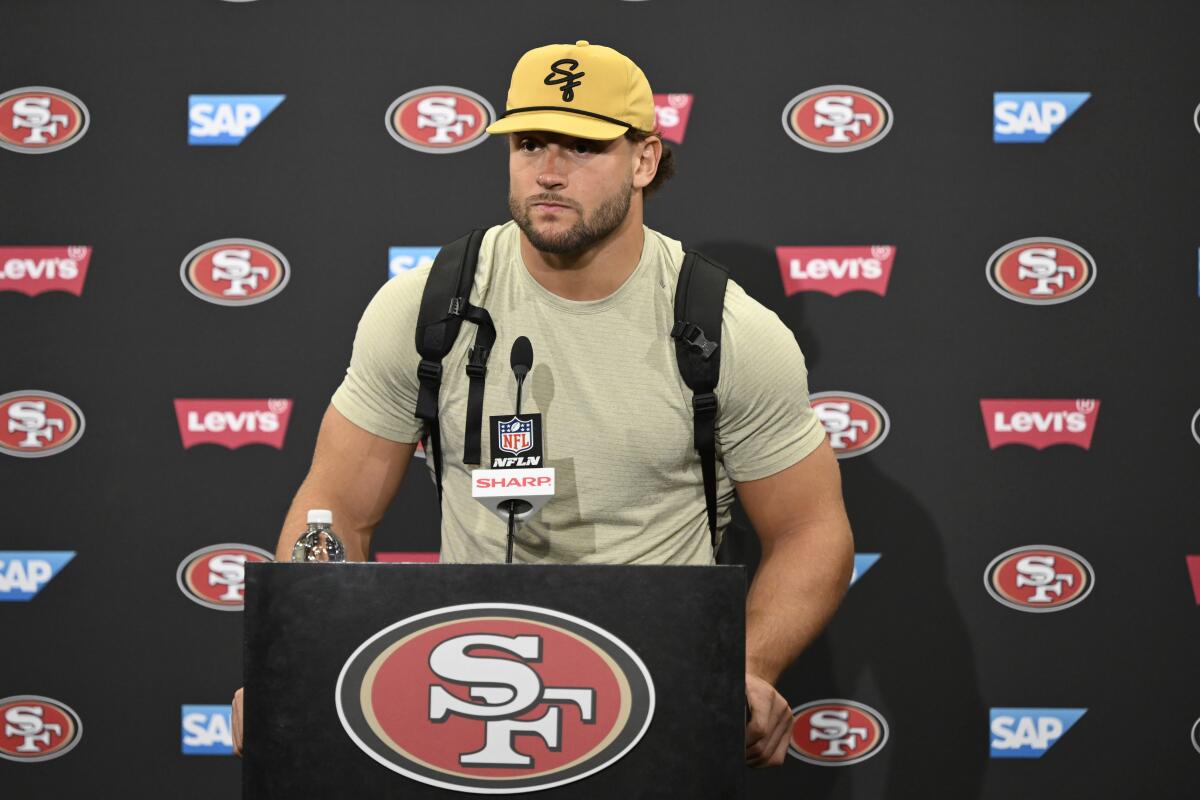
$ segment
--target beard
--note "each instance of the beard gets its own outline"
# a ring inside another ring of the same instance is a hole
[[[512,217],[534,248],[542,252],[563,255],[573,255],[583,252],[612,233],[625,219],[630,208],[632,193],[632,181],[628,180],[623,188],[600,203],[590,217],[586,217],[579,211],[580,219],[567,230],[560,233],[546,234],[536,229],[530,215],[529,204],[537,202],[566,203],[563,199],[551,193],[544,193],[531,197],[522,205],[510,191],[509,208]],[[570,208],[577,208],[572,202]]]

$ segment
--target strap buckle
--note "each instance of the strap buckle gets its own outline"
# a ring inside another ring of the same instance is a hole
[[[696,414],[701,414],[716,413],[718,406],[716,395],[712,392],[706,393],[694,394],[692,400],[693,408]]]
[[[464,308],[466,306],[467,302],[466,298],[460,296],[458,297],[453,297],[450,301],[447,314],[451,317],[459,317],[463,316]]]
[[[718,348],[718,343],[710,340],[705,336],[703,330],[697,324],[679,320],[674,323],[670,336],[685,343],[700,352],[705,360],[709,359]]]
[[[417,372],[418,376],[421,381],[433,381],[440,382],[442,377],[442,364],[439,362],[422,359],[419,365]]]

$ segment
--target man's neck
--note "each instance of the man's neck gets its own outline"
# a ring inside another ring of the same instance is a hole
[[[570,254],[556,254],[538,251],[521,231],[520,238],[520,252],[527,271],[541,285],[549,291],[565,299],[577,301],[599,300],[611,295],[630,277],[639,263],[644,245],[644,232],[641,214],[631,208],[621,225],[607,237],[586,250]]]

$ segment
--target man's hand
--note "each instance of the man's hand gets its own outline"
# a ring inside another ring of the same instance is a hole
[[[231,715],[232,725],[232,736],[234,753],[240,758],[243,754],[243,732],[242,728],[243,716],[243,688],[239,688],[235,693],[233,698]]]
[[[785,762],[793,719],[790,707],[787,702],[770,683],[750,673],[746,673],[746,697],[750,715],[746,728],[746,763],[753,767],[780,766]]]

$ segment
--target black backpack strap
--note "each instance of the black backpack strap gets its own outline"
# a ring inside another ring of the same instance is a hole
[[[452,348],[457,338],[462,322],[470,308],[469,299],[484,230],[478,229],[442,247],[436,257],[424,289],[416,329],[416,348],[421,360],[418,368],[419,388],[415,416],[427,424],[430,436],[439,501],[442,495],[442,454],[438,408],[442,374],[442,361]],[[482,358],[486,364],[486,351]]]
[[[670,335],[675,341],[677,362],[681,375],[693,394],[694,439],[701,463],[709,526],[714,550],[717,545],[717,516],[715,432],[718,407],[715,390],[719,381],[720,359],[720,342],[726,285],[729,278],[728,271],[695,251],[687,251],[677,283],[674,305],[675,322]]]

